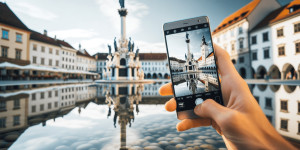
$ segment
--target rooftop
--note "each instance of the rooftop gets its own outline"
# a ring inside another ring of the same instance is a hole
[[[78,55],[82,56],[94,59],[96,59],[88,53],[85,49],[82,50],[78,50],[77,53],[77,57]]]
[[[249,3],[243,7],[232,14],[225,18],[213,32],[212,34],[215,34],[225,29],[231,25],[236,23],[240,21],[249,16],[249,15],[259,3],[262,0],[253,0],[253,1]]]
[[[271,24],[279,21],[284,19],[295,15],[300,13],[300,8],[299,10],[300,2],[299,0],[294,0],[288,4],[277,9],[270,13],[259,23],[252,29],[252,31],[257,30],[261,28],[265,27]],[[292,12],[290,12],[290,8],[293,8],[296,7],[299,9],[296,9]]]
[[[107,60],[108,53],[97,53],[93,55],[97,60]],[[97,59],[96,57],[97,55]]]
[[[166,53],[140,53],[139,56],[140,60],[166,60],[167,58],[167,57]]]
[[[11,26],[21,29],[28,31],[31,31],[27,27],[14,13],[8,6],[6,3],[4,3],[0,2],[0,23],[1,23]]]
[[[38,41],[49,44],[57,46],[61,46],[60,45],[55,39],[45,35],[33,30],[31,30],[30,39]]]

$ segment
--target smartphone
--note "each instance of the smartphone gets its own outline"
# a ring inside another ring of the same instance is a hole
[[[223,102],[219,78],[218,70],[214,53],[213,42],[211,36],[209,21],[207,16],[198,17],[189,19],[166,23],[163,26],[164,33],[170,71],[171,79],[173,87],[173,91],[177,106],[176,110],[177,112],[177,117],[179,120],[197,118],[199,117],[193,113],[195,106],[202,103],[207,99],[212,99],[223,106]]]

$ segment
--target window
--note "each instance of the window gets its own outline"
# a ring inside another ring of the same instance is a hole
[[[239,57],[239,63],[244,63],[244,57]]]
[[[52,103],[48,103],[48,109],[51,109],[52,107]]]
[[[300,42],[298,42],[296,43],[295,44],[296,53],[300,53]]]
[[[58,102],[55,102],[54,107],[58,107]]]
[[[60,61],[56,60],[56,66],[59,66],[59,62]]]
[[[41,104],[40,107],[40,111],[44,111],[44,104]]]
[[[270,48],[264,48],[264,59],[266,59],[270,58],[269,49]]]
[[[300,134],[300,122],[298,122],[298,134]]]
[[[280,46],[278,49],[278,55],[280,56],[284,56],[285,54],[285,47],[284,46]]]
[[[280,129],[286,131],[288,131],[288,120],[286,119],[281,119],[280,124]]]
[[[44,97],[45,93],[43,92],[41,92],[40,99],[44,99]]]
[[[0,128],[6,128],[6,118],[0,118]]]
[[[229,32],[231,32],[231,37],[234,37],[234,30],[233,29]]]
[[[56,51],[56,55],[59,55],[59,51],[57,49]]]
[[[49,48],[49,53],[52,54],[53,53],[53,49],[51,48]]]
[[[52,59],[49,59],[49,66],[52,66]]]
[[[265,108],[267,109],[271,109],[272,111],[272,98],[265,98]]]
[[[9,31],[7,30],[2,29],[2,39],[7,39],[8,41],[9,37]]]
[[[33,50],[36,51],[37,49],[37,45],[35,44],[33,44]]]
[[[258,96],[254,96],[254,97],[256,100],[259,105],[259,97]]]
[[[15,99],[14,102],[14,108],[12,109],[20,109],[20,100],[19,99]]]
[[[268,32],[264,32],[266,33],[263,33],[263,42],[269,41]]]
[[[300,114],[300,102],[298,102],[298,114]]]
[[[5,58],[9,57],[8,56],[8,47],[3,46],[1,47],[2,51],[1,49],[2,55],[1,56]]]
[[[239,27],[239,34],[242,34],[243,32],[243,28],[241,27]]]
[[[37,57],[35,56],[33,56],[33,63],[36,64],[37,62]]]
[[[288,112],[288,101],[286,100],[281,100],[280,103],[280,111],[284,112]]]
[[[257,60],[257,51],[253,52],[252,53],[252,60]]]
[[[294,33],[296,33],[300,32],[300,23],[296,23],[295,25],[294,23]]]
[[[239,40],[239,48],[242,49],[244,48],[244,45],[243,42],[244,44],[243,40]]]
[[[45,47],[43,45],[41,48],[41,52],[45,52]]]
[[[16,49],[16,54],[15,55],[17,60],[21,60],[21,54],[22,50],[18,49]]]
[[[41,64],[44,65],[45,63],[45,59],[43,58],[41,58]]]
[[[279,29],[277,31],[277,37],[283,37],[284,35],[283,28]]]
[[[22,43],[22,34],[17,33],[16,36],[16,42],[18,42]]]
[[[6,101],[0,101],[0,113],[2,111],[6,111]]]
[[[31,93],[32,100],[36,100],[36,94],[34,92],[32,95]]]
[[[251,44],[257,44],[257,36],[252,36],[251,39]]]
[[[20,115],[16,115],[18,116],[13,116],[13,125],[15,126],[20,125]]]
[[[55,93],[55,97],[59,96],[58,95],[58,91],[56,89]]]
[[[235,44],[233,42],[231,45],[231,50],[234,51],[235,51]]]
[[[270,123],[272,123],[272,116],[266,115],[266,116]]]
[[[36,106],[32,106],[31,111],[32,113],[36,112]]]
[[[52,96],[52,91],[49,91],[48,94],[48,98],[51,98]]]

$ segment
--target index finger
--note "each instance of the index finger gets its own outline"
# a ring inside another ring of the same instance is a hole
[[[173,95],[173,92],[172,83],[166,83],[168,84],[164,84],[164,85],[160,87],[159,92],[160,95],[163,96]]]

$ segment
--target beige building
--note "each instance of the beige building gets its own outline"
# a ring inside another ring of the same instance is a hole
[[[82,51],[81,49],[77,51],[77,62],[76,60],[77,65],[76,69],[80,71],[85,71],[96,72],[96,59],[92,56],[84,49]]]
[[[0,63],[3,62],[8,62],[20,65],[26,65],[30,63],[29,60],[30,60],[29,55],[29,41],[30,31],[27,27],[11,10],[7,5],[8,4],[4,3],[0,2],[0,8],[1,12],[0,21],[0,33],[1,31],[0,46],[1,49],[0,54]]]

